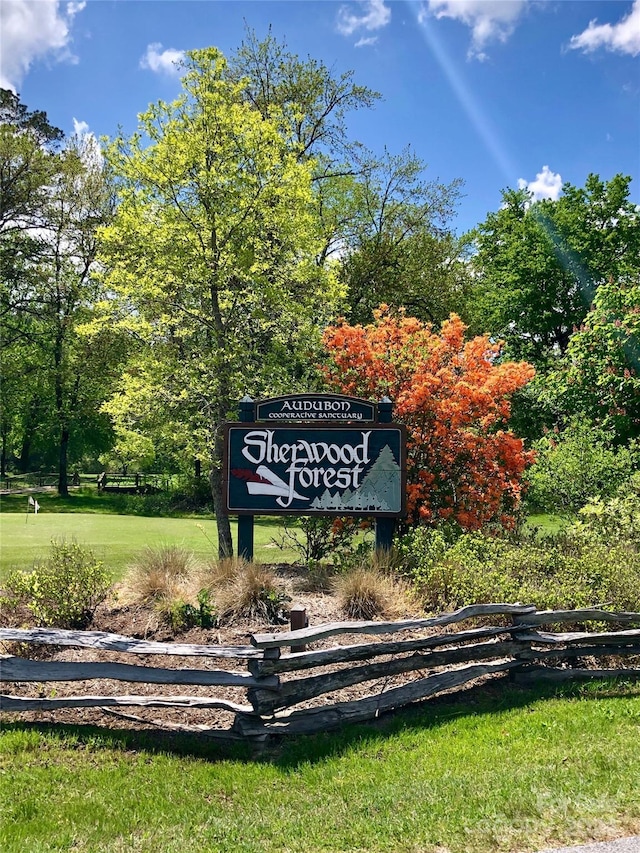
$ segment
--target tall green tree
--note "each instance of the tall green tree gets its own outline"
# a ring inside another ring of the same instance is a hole
[[[59,147],[63,137],[62,131],[50,124],[44,111],[30,111],[15,93],[0,88],[0,396],[1,472],[5,475],[10,457],[17,456],[20,465],[26,467],[32,442],[40,421],[42,397],[42,383],[35,350],[39,327],[38,305],[35,297],[39,280],[37,270],[43,251],[42,233],[48,189],[59,166]]]
[[[98,228],[107,224],[112,214],[114,201],[113,191],[99,147],[92,137],[76,137],[70,139],[61,154],[59,168],[50,182],[45,203],[42,248],[34,299],[38,314],[38,336],[36,342],[41,358],[40,368],[49,378],[51,393],[49,420],[57,440],[58,491],[63,496],[68,495],[68,469],[70,442],[74,433],[78,439],[89,422],[99,434],[105,432],[98,411],[108,388],[107,379],[117,353],[108,330],[90,338],[82,333],[82,328],[91,321],[99,293],[98,281],[94,276],[96,261]]]
[[[341,291],[329,268],[316,262],[323,245],[312,189],[313,161],[302,157],[286,111],[275,104],[265,113],[247,98],[245,78],[234,80],[223,57],[215,48],[188,53],[181,96],[173,103],[156,103],[140,116],[140,130],[129,139],[115,139],[107,155],[119,182],[119,203],[113,223],[101,232],[105,287],[116,296],[120,323],[145,342],[136,360],[130,364],[121,392],[107,407],[125,430],[137,403],[147,401],[143,409],[160,408],[175,427],[176,441],[190,444],[194,456],[208,459],[221,554],[232,553],[230,526],[222,502],[223,424],[235,414],[238,399],[248,392],[255,396],[289,386],[294,375],[303,373],[320,331],[336,309]]]
[[[448,227],[460,195],[460,181],[456,180],[447,185],[440,182],[427,180],[425,165],[407,148],[399,156],[386,152],[381,159],[369,161],[358,178],[354,190],[356,215],[351,239],[344,242],[341,278],[349,289],[349,321],[359,323],[369,323],[377,306],[383,303],[409,309],[413,315],[425,320],[441,322],[453,311],[462,312],[468,275],[462,242],[457,240]]]
[[[507,341],[508,353],[531,360],[540,368],[566,353],[572,334],[584,321],[598,288],[610,279],[620,281],[640,272],[640,212],[630,200],[630,178],[618,174],[608,182],[590,174],[583,189],[565,183],[560,198],[535,201],[527,190],[508,190],[503,193],[503,204],[497,212],[491,213],[475,232],[477,252],[474,258],[476,274],[474,326]]]
[[[571,336],[566,357],[548,377],[546,391],[556,407],[570,414],[579,414],[607,431],[612,441],[619,444],[640,436],[640,275],[634,279],[623,277],[622,281],[611,280],[598,288],[592,305],[581,327]]]

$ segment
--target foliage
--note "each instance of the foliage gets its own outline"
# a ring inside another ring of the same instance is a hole
[[[578,412],[608,431],[618,443],[640,436],[640,277],[629,268],[626,274],[601,285],[594,298],[592,306],[583,323],[570,340],[566,358],[549,377],[549,395],[556,398],[556,405],[569,412]]]
[[[452,311],[462,311],[470,282],[468,265],[465,261],[466,242],[457,240],[447,227],[460,195],[460,180],[447,185],[425,179],[425,165],[407,148],[401,155],[386,154],[380,161],[365,163],[361,175],[351,190],[354,217],[353,232],[344,252],[339,275],[348,288],[348,319],[350,323],[371,322],[373,310],[381,303],[404,307],[419,318],[439,322],[446,319]]]
[[[453,609],[470,604],[503,601],[534,604],[540,609],[570,609],[598,604],[606,605],[609,609],[637,611],[640,607],[640,552],[619,545],[612,547],[594,536],[578,535],[577,530],[566,536],[549,537],[540,541],[510,541],[489,536],[477,532],[464,534],[449,544],[438,530],[419,528],[403,537],[400,548],[405,560],[405,571],[416,586],[425,607],[436,612]]]
[[[68,628],[72,629],[88,627],[99,604],[105,600],[111,587],[111,576],[101,562],[97,561],[91,550],[77,543],[60,540],[52,540],[50,548],[50,557],[37,565],[30,571],[19,571],[11,573],[6,580],[5,587],[12,605],[23,605],[31,612],[37,626]]]
[[[477,249],[474,261],[477,273],[477,285],[473,303],[475,311],[474,327],[505,339],[509,355],[529,360],[541,367],[566,352],[571,336],[582,324],[598,289],[610,280],[621,283],[637,277],[640,267],[640,216],[637,208],[630,200],[630,178],[618,174],[606,183],[591,173],[582,189],[565,182],[560,198],[535,201],[527,190],[508,190],[503,193],[503,203],[499,211],[490,214],[474,233]]]
[[[326,330],[324,340],[332,362],[327,374],[330,383],[344,392],[378,400],[387,394],[394,402],[396,420],[408,425],[408,461],[407,466],[409,523],[435,524],[448,519],[472,530],[492,521],[512,526],[520,498],[520,478],[533,456],[524,450],[522,441],[504,428],[510,415],[509,397],[533,376],[533,368],[528,364],[499,361],[500,346],[481,336],[465,342],[465,326],[455,314],[443,324],[440,333],[433,332],[431,326],[383,306],[375,312],[375,323],[365,326],[351,326],[343,322]]]
[[[378,617],[387,617],[391,618],[406,614],[408,603],[408,593],[402,581],[397,577],[382,571],[376,565],[362,565],[339,574],[334,580],[333,588],[340,602],[341,608],[348,618],[369,620]]]
[[[216,614],[215,609],[210,600],[209,592],[205,589],[201,589],[197,595],[197,604],[193,604],[180,598],[173,600],[166,600],[159,603],[158,609],[162,616],[168,623],[174,633],[180,633],[196,626],[205,629],[213,627],[216,623]]]
[[[640,464],[640,449],[636,443],[629,446],[612,447],[607,432],[584,421],[575,421],[562,432],[549,432],[534,445],[536,461],[526,474],[528,504],[546,511],[565,513],[575,513],[590,499],[598,497],[605,498],[613,495],[620,484],[627,480]]]
[[[597,497],[589,501],[580,509],[578,520],[573,527],[576,534],[591,539],[595,538],[609,545],[626,545],[640,551],[640,472],[636,472],[618,487],[615,494],[607,500]]]
[[[3,411],[12,413],[2,418],[3,471],[6,455],[13,455],[24,472],[34,458],[57,467],[59,493],[67,495],[67,466],[88,451],[100,451],[111,438],[107,417],[98,411],[109,390],[113,367],[124,353],[107,327],[89,342],[80,332],[91,317],[98,290],[92,277],[95,261],[97,227],[108,220],[113,205],[109,178],[94,137],[73,136],[57,151],[60,133],[48,127],[44,113],[29,114],[18,102],[3,110],[0,131],[0,180],[7,199],[0,235],[0,313],[3,350],[0,364]]]
[[[248,563],[242,560],[236,560],[232,574],[223,582],[212,590],[221,619],[230,622],[238,618],[245,618],[279,624],[287,622],[288,610],[287,602],[291,599],[286,594],[270,569],[257,563]]]
[[[218,51],[209,49],[188,53],[180,96],[174,103],[159,102],[140,115],[140,130],[129,139],[119,138],[109,147],[108,158],[119,181],[119,204],[113,224],[102,231],[102,258],[105,264],[105,283],[117,298],[107,307],[117,309],[119,323],[145,343],[130,364],[119,391],[107,407],[121,434],[159,429],[185,456],[209,461],[221,556],[232,552],[229,522],[223,511],[221,471],[224,425],[250,386],[253,397],[273,391],[308,372],[309,356],[319,340],[319,329],[331,316],[342,292],[329,266],[316,263],[323,239],[313,202],[313,162],[301,158],[281,110],[275,106],[264,116],[246,97],[246,80],[231,80],[226,61]]]
[[[274,541],[280,548],[293,548],[300,556],[304,565],[310,567],[316,565],[330,555],[334,562],[339,562],[344,555],[352,550],[353,539],[359,530],[365,529],[368,525],[351,518],[332,518],[320,516],[299,516],[297,517],[285,517],[279,535]],[[302,538],[298,536],[298,531],[302,533]]]

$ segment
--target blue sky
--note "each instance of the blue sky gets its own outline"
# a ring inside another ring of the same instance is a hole
[[[135,130],[136,115],[157,99],[171,100],[180,92],[175,63],[182,51],[212,45],[229,54],[242,43],[246,23],[261,38],[271,29],[295,53],[320,59],[339,73],[353,69],[356,81],[380,92],[383,99],[372,110],[355,114],[349,122],[350,134],[378,153],[385,147],[396,154],[409,145],[427,165],[426,178],[447,182],[461,177],[465,189],[452,227],[461,234],[499,207],[502,188],[528,184],[538,196],[557,197],[563,180],[581,187],[590,171],[608,179],[618,172],[633,176],[633,201],[640,202],[640,0],[392,0],[349,2],[329,0],[253,0],[95,0],[63,2],[56,0],[0,0],[0,85],[16,90],[30,109],[44,109],[53,123],[69,134],[75,129],[100,136]]]

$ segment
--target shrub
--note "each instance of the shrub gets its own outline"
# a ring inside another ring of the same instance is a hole
[[[229,621],[239,618],[255,619],[272,623],[285,623],[288,618],[287,602],[291,600],[277,581],[273,572],[257,563],[249,563],[238,559],[233,575],[215,591],[216,600],[219,610],[221,619]]]
[[[574,525],[573,532],[584,538],[596,538],[608,544],[625,544],[636,549],[640,549],[640,472],[637,472],[627,481],[618,487],[616,494],[606,501],[599,497],[588,502],[579,512],[579,521]]]
[[[612,496],[620,485],[631,476],[640,461],[640,454],[637,444],[632,443],[627,447],[612,447],[605,431],[586,422],[575,422],[562,433],[548,435],[538,441],[534,447],[537,455],[535,463],[526,475],[526,481],[528,485],[527,498],[529,504],[547,511],[575,513],[591,499],[598,497],[605,498]]]
[[[176,633],[188,630],[193,627],[210,628],[216,624],[216,611],[210,600],[210,595],[207,589],[201,589],[197,595],[197,606],[179,597],[174,600],[166,599],[158,603],[157,608],[159,613]]]
[[[50,556],[42,562],[35,565],[31,571],[20,571],[10,574],[4,586],[13,604],[25,606],[33,617],[37,626],[76,629],[84,629],[90,625],[97,606],[105,600],[111,587],[110,575],[101,562],[97,560],[91,550],[74,542],[67,542],[63,540],[52,540],[50,547]]]
[[[402,581],[373,565],[354,568],[336,577],[333,585],[343,611],[349,618],[369,620],[379,616],[392,618],[406,613],[408,606],[408,590]]]
[[[284,517],[280,538],[272,540],[280,548],[292,548],[299,554],[304,565],[311,567],[331,555],[335,562],[351,552],[353,539],[358,531],[365,528],[365,524],[352,518],[334,518],[318,516],[300,516],[298,517]]]
[[[436,526],[443,520],[454,521],[464,529],[478,529],[491,522],[512,528],[520,500],[520,482],[525,468],[532,462],[532,455],[524,449],[523,441],[507,429],[511,397],[533,377],[535,369],[530,364],[509,362],[500,358],[501,345],[485,336],[465,341],[466,325],[453,313],[437,333],[431,326],[385,305],[374,311],[374,322],[364,327],[341,322],[325,330],[323,340],[331,361],[325,372],[329,383],[341,392],[377,400],[386,395],[394,400],[396,419],[407,425],[407,489],[408,523]]]
[[[572,609],[597,604],[605,605],[614,610],[638,610],[640,606],[640,554],[627,547],[614,547],[585,536],[579,537],[571,533],[541,541],[514,542],[477,533],[463,535],[450,545],[435,531],[427,538],[421,530],[404,538],[402,548],[410,554],[405,566],[426,608],[438,611],[455,609],[469,604],[499,602],[535,604],[539,609]],[[412,538],[417,541],[416,547],[412,548]]]
[[[138,601],[149,602],[175,599],[184,587],[193,569],[193,557],[187,550],[174,545],[167,546],[148,547],[141,552],[125,581],[125,587]]]

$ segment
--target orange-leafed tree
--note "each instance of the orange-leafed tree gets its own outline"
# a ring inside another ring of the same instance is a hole
[[[511,396],[534,376],[534,368],[526,362],[500,362],[500,345],[481,335],[465,342],[466,325],[454,314],[436,332],[430,325],[382,305],[374,314],[373,324],[352,326],[343,321],[327,329],[323,340],[331,358],[326,373],[331,385],[344,393],[377,399],[387,395],[394,401],[395,420],[406,424],[408,433],[407,491],[409,524],[433,524],[450,519],[466,529],[477,529],[491,522],[512,527],[520,498],[522,473],[533,460],[520,439],[507,429]]]

